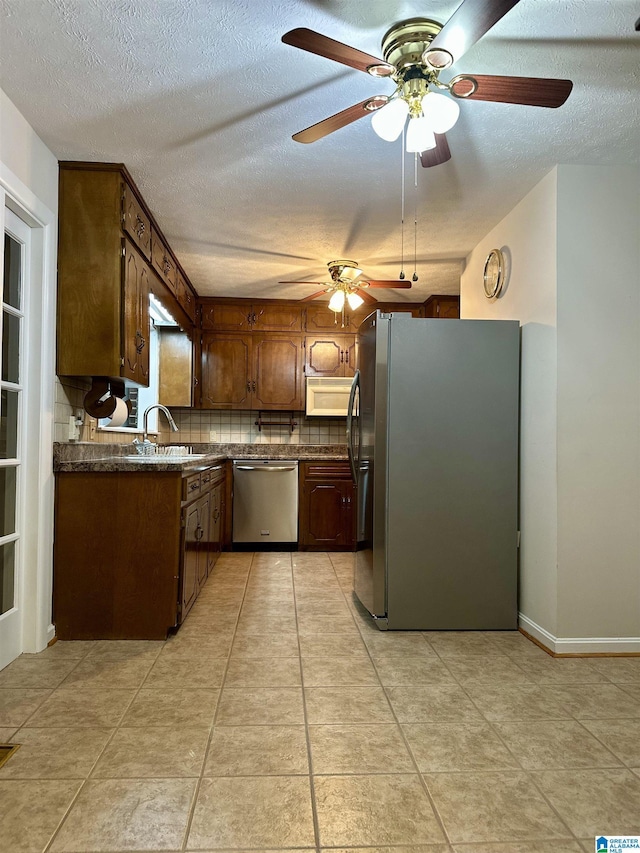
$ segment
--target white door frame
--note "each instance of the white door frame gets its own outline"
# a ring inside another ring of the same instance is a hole
[[[49,209],[7,166],[0,161],[0,223],[4,234],[5,208],[10,209],[31,228],[31,252],[29,293],[26,302],[28,338],[25,342],[24,355],[27,380],[23,404],[24,418],[22,457],[24,468],[24,487],[21,499],[21,555],[22,569],[18,605],[22,621],[20,652],[37,652],[43,650],[55,634],[52,620],[53,556],[53,517],[54,495],[53,460],[55,365],[57,214]]]

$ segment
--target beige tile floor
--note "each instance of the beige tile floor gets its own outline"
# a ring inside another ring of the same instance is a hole
[[[552,659],[518,632],[379,632],[351,597],[352,554],[223,554],[185,624],[167,642],[60,642],[37,656],[24,655],[0,673],[0,739],[22,745],[0,771],[0,850],[4,853],[115,853],[119,851],[273,851],[329,848],[346,853],[487,853],[582,853],[593,850],[595,834],[640,834],[640,658]]]

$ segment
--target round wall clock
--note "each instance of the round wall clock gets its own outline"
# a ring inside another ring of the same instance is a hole
[[[492,249],[488,255],[484,266],[483,277],[484,290],[487,298],[493,298],[499,296],[504,280],[504,274],[505,266],[503,253],[498,249]]]

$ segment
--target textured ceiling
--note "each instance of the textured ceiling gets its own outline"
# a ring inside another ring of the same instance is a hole
[[[297,298],[314,291],[307,287],[278,285],[280,279],[326,280],[326,262],[338,257],[354,258],[371,278],[397,278],[401,264],[401,147],[378,139],[366,118],[308,146],[291,141],[292,134],[369,96],[390,93],[394,85],[281,43],[282,33],[305,26],[378,56],[381,38],[392,22],[419,15],[445,22],[457,7],[457,0],[290,0],[286,3],[269,0],[0,0],[0,85],[58,158],[125,162],[200,295]],[[416,253],[419,281],[411,291],[396,292],[399,299],[424,300],[430,293],[457,293],[464,256],[556,163],[615,164],[638,162],[640,155],[640,36],[632,29],[639,12],[634,0],[522,0],[447,73],[483,73],[570,78],[576,83],[567,103],[557,110],[477,102],[461,103],[461,118],[448,136],[453,160],[432,169],[419,169],[416,190],[412,155],[407,155],[404,241],[405,269],[410,278]],[[395,297],[395,292],[378,291],[380,298]],[[417,238],[414,245],[414,214],[417,210]]]

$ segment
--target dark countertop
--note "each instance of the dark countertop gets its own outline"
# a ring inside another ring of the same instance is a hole
[[[136,449],[130,444],[124,445],[100,444],[93,442],[79,443],[54,443],[54,472],[138,472],[149,469],[161,472],[193,472],[224,462],[229,459],[280,459],[304,461],[344,461],[348,459],[346,445],[232,444],[191,444],[193,458],[186,456],[175,458],[168,456],[146,457],[132,457]]]

